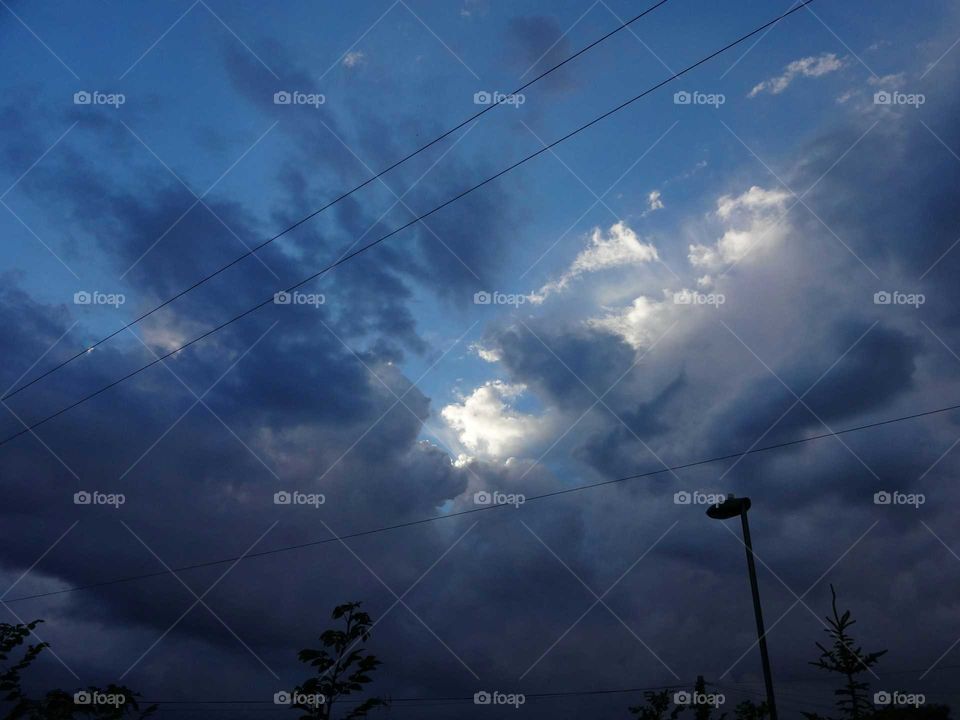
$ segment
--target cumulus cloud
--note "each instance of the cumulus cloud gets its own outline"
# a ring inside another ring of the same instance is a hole
[[[611,226],[606,234],[599,228],[593,229],[587,247],[578,254],[569,268],[557,279],[546,284],[537,292],[530,295],[534,303],[541,303],[551,294],[564,290],[570,282],[584,274],[591,273],[623,266],[647,263],[657,260],[659,256],[654,244],[642,242],[633,229],[621,221]],[[659,203],[659,192],[656,199]]]
[[[739,261],[750,253],[774,246],[786,236],[787,229],[781,216],[791,195],[787,191],[777,189],[769,190],[753,185],[749,190],[737,196],[725,195],[718,199],[716,215],[727,227],[722,236],[712,245],[690,244],[688,258],[695,267],[715,270]]]
[[[833,53],[825,53],[818,56],[810,56],[796,60],[788,64],[781,75],[770,78],[759,83],[747,94],[750,99],[764,92],[768,92],[775,95],[784,92],[796,77],[809,77],[816,78],[838,70],[843,66],[843,60],[839,58]]]
[[[477,355],[478,357],[486,362],[493,363],[499,362],[502,357],[499,351],[494,348],[487,348],[477,343],[470,345],[469,349]]]
[[[588,326],[605,331],[619,337],[634,348],[638,349],[649,346],[662,331],[667,310],[666,301],[657,301],[641,295],[624,309],[611,311],[601,317],[587,319]]]
[[[526,392],[526,386],[522,384],[512,384],[497,380],[488,382],[477,388],[460,402],[445,406],[441,412],[442,417],[457,434],[460,442],[469,450],[478,455],[493,458],[505,458],[520,452],[538,439],[545,423],[542,417],[517,411],[512,404]]]
[[[787,182],[804,189],[822,177],[808,201],[845,242],[890,284],[923,280],[930,302],[921,310],[873,305],[874,279],[809,213],[796,212],[769,237],[762,229],[792,202],[781,192],[745,184],[717,201],[702,263],[684,268],[715,283],[731,300],[718,310],[677,305],[651,291],[646,273],[626,273],[632,300],[585,324],[554,317],[525,318],[540,338],[517,327],[489,328],[481,347],[504,368],[503,379],[452,403],[476,444],[515,454],[578,423],[549,456],[556,476],[531,462],[458,458],[420,439],[432,401],[386,361],[411,327],[400,277],[445,284],[451,256],[438,244],[434,263],[386,271],[387,262],[346,265],[335,280],[352,304],[340,318],[335,304],[246,322],[185,354],[175,369],[198,392],[210,386],[279,317],[283,321],[204,398],[231,430],[200,405],[169,430],[195,399],[159,366],[39,430],[55,455],[27,436],[0,455],[8,533],[3,572],[10,585],[45,555],[14,592],[49,590],[142,572],[152,558],[114,518],[103,523],[70,502],[76,483],[60,459],[89,484],[101,479],[128,494],[123,520],[171,565],[238,555],[276,520],[263,548],[327,538],[313,509],[273,505],[272,492],[283,487],[326,493],[323,517],[337,533],[373,528],[471,505],[468,483],[532,494],[625,475],[748,447],[769,430],[765,444],[825,430],[762,364],[716,319],[721,318],[798,394],[816,413],[836,428],[942,405],[958,391],[955,359],[919,323],[920,317],[952,348],[960,347],[958,316],[955,194],[960,167],[915,119],[891,117],[861,140],[867,125],[839,122],[801,148]],[[742,593],[742,545],[696,508],[672,503],[675,490],[703,488],[753,496],[766,560],[791,587],[810,587],[811,608],[829,609],[828,583],[834,583],[870,637],[882,637],[893,667],[927,667],[960,631],[954,607],[958,576],[942,572],[949,555],[905,508],[873,506],[871,494],[884,485],[930,493],[923,517],[933,530],[950,532],[958,458],[947,452],[957,437],[956,419],[943,415],[743,458],[723,479],[718,465],[613,484],[504,512],[471,515],[347,542],[352,551],[398,592],[422,577],[409,602],[436,637],[407,613],[340,542],[240,563],[208,597],[211,606],[286,682],[303,674],[292,651],[327,625],[318,610],[358,597],[379,621],[372,646],[384,663],[383,694],[462,695],[475,693],[474,679],[435,639],[440,637],[492,687],[507,686],[550,646],[529,688],[583,687],[585,677],[624,687],[640,673],[652,683],[674,681],[640,643],[604,614],[592,613],[560,643],[557,636],[584,610],[582,594],[570,593],[571,576],[519,523],[520,518],[592,587],[607,587],[666,531],[656,549],[610,594],[611,605],[682,678],[729,664],[751,643],[749,594]],[[15,611],[48,618],[44,638],[89,681],[127,669],[193,599],[169,577],[64,595],[50,604],[22,603]],[[21,187],[49,208],[76,207],[74,228],[105,238],[138,238],[104,246],[123,268],[182,212],[184,199],[151,181],[124,191],[100,185],[65,143],[27,176]],[[131,685],[155,697],[267,697],[279,686],[209,613],[189,613],[131,675]],[[10,384],[58,340],[73,320],[70,306],[46,305],[6,280],[0,296],[0,343],[11,352],[0,374]],[[216,234],[200,211],[184,218],[136,279],[147,292],[163,296],[236,247],[195,241]],[[237,279],[174,311],[173,330],[226,313],[239,285],[273,287],[261,265],[252,262]],[[775,629],[787,692],[790,673],[814,657],[819,626],[806,612],[793,612]],[[930,126],[952,147],[960,147],[955,92],[940,92],[925,111]],[[19,413],[60,406],[79,380],[68,375],[59,386],[40,385],[10,404]],[[107,345],[101,361],[84,366],[84,383],[96,388],[138,359]],[[731,274],[709,271],[719,260],[746,258],[732,233],[754,231],[763,240]],[[210,203],[241,236],[253,235],[259,224],[232,206]],[[615,718],[625,705],[620,695],[604,707],[596,697],[570,713]],[[371,336],[362,362],[331,339],[317,317],[348,341]],[[348,202],[339,219],[349,234],[374,218]],[[765,597],[778,617],[795,599],[775,584]],[[515,236],[494,225],[462,241],[498,259],[477,237]],[[56,663],[46,663],[38,687],[69,683]],[[201,567],[183,579],[207,588],[222,570]],[[756,680],[756,664],[744,662],[730,673],[735,682]],[[266,258],[281,276],[303,270],[281,256]],[[160,443],[123,483],[115,479],[160,437]],[[679,318],[678,327],[644,355],[650,336]],[[453,228],[474,227],[484,214],[453,214]],[[935,79],[942,87],[959,77],[955,62]],[[546,409],[532,416],[523,403],[529,394]],[[47,556],[57,537],[77,519],[82,522]],[[709,589],[710,608],[691,587]],[[853,452],[882,476],[873,478]]]
[[[661,190],[652,190],[648,196],[648,212],[652,212],[664,208],[664,204],[661,197]]]

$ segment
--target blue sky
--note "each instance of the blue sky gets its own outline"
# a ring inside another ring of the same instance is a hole
[[[75,546],[28,574],[14,594],[74,586],[141,567],[131,527],[177,565],[231,554],[277,517],[276,545],[308,541],[326,528],[259,502],[284,486],[328,493],[325,521],[345,532],[470,507],[476,490],[491,489],[536,494],[947,405],[958,395],[953,241],[960,235],[950,190],[959,172],[960,130],[955,121],[958,17],[950,3],[837,2],[822,0],[300,289],[324,295],[320,306],[270,306],[1,449],[0,467],[12,486],[8,521],[25,535],[2,559],[12,584],[79,515],[65,489],[123,489],[130,497],[123,527],[109,513],[84,520]],[[649,6],[632,2],[291,2],[4,2],[0,12],[3,138],[0,142],[0,273],[4,278],[4,386],[11,388],[153,307],[477,112],[476,93],[512,91]],[[632,596],[645,599],[623,621],[591,628],[595,637],[540,668],[539,689],[596,673],[592,684],[723,671],[733,658],[703,624],[703,598],[688,586],[709,587],[727,621],[748,607],[739,572],[708,559],[717,537],[670,501],[677,490],[714,489],[753,495],[768,546],[771,613],[776,617],[876,518],[875,491],[922,491],[937,501],[883,519],[875,546],[829,576],[896,652],[899,667],[929,667],[960,632],[943,567],[960,576],[943,544],[960,548],[949,527],[956,419],[941,414],[923,423],[834,438],[786,453],[652,479],[602,498],[559,500],[555,512],[479,525],[471,552],[490,561],[478,580],[465,560],[422,601],[468,674],[419,625],[384,624],[386,656],[419,633],[415,664],[384,686],[396,695],[477,689],[477,680],[517,684],[525,663],[456,620],[461,613],[502,620],[513,643],[545,648],[581,610],[559,601],[534,622],[519,617],[524,595],[566,598],[568,577],[551,575],[535,552],[548,545],[599,586],[610,582],[677,517],[690,531],[666,543]],[[3,437],[170,350],[452,197],[789,9],[787,5],[672,0],[484,116],[10,402]],[[129,679],[157,694],[214,695],[275,686],[287,635],[310,613],[308,602],[289,601],[289,617],[255,630],[257,662],[218,627],[192,618]],[[82,674],[49,664],[51,683],[116,676],[165,625],[148,589],[35,605]],[[364,546],[376,565],[413,581],[468,525],[408,541]],[[820,627],[804,608],[784,621],[777,672],[804,693],[804,664]],[[322,570],[382,613],[392,599],[346,554]],[[268,600],[259,589],[227,603],[231,626],[260,616]],[[173,666],[194,651],[207,667],[227,663],[238,681],[212,689],[212,672]],[[902,613],[938,619],[917,641],[892,629]],[[270,570],[292,598],[302,593],[293,559]],[[76,304],[76,292],[122,294],[123,304]],[[870,570],[894,548],[893,581],[885,586]],[[123,104],[77,104],[81,92],[121,95]],[[106,627],[102,658],[82,653],[96,627]],[[655,636],[650,653],[622,633],[624,624]],[[313,104],[276,104],[278,91],[323,97]],[[689,656],[701,632],[711,637],[701,668]],[[516,304],[477,304],[483,292],[518,298]],[[71,552],[111,566],[95,573]],[[758,680],[753,666],[735,670],[744,684]],[[821,577],[814,616],[825,611]],[[324,589],[323,608],[344,599]],[[443,665],[431,682],[417,675]],[[736,641],[749,646],[750,624]]]

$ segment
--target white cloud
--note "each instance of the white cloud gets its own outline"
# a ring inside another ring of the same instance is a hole
[[[609,332],[620,337],[626,342],[636,349],[647,347],[662,334],[665,326],[664,321],[668,311],[667,301],[655,301],[645,296],[639,296],[629,306],[609,313],[603,317],[586,320],[589,326]]]
[[[843,60],[839,59],[834,53],[825,53],[819,56],[812,56],[799,59],[788,64],[781,75],[766,80],[756,85],[747,96],[752,98],[765,91],[774,94],[779,94],[786,90],[795,78],[799,76],[808,77],[819,77],[840,69],[843,65]]]
[[[147,346],[157,353],[169,353],[184,345],[193,335],[192,330],[196,323],[179,324],[162,323],[149,326],[145,326],[142,332],[143,340]],[[183,353],[177,353],[171,357],[178,360]]]
[[[753,186],[739,196],[723,196],[717,200],[717,216],[728,225],[723,235],[711,246],[700,244],[690,245],[688,258],[694,266],[709,269],[718,269],[741,260],[749,253],[776,245],[788,232],[780,218],[791,195],[783,190],[767,190],[758,186]]]
[[[611,226],[606,236],[599,227],[593,230],[588,246],[578,254],[568,270],[559,279],[549,282],[537,292],[531,294],[530,299],[535,303],[542,303],[548,295],[563,290],[574,279],[584,274],[627,265],[650,262],[658,259],[657,249],[651,244],[642,242],[633,230],[621,221]]]
[[[717,203],[717,213],[724,220],[730,219],[737,211],[745,211],[753,213],[781,207],[790,196],[788,192],[781,190],[766,190],[758,186],[752,186],[749,190],[736,197],[726,195],[721,197]]]
[[[839,104],[844,104],[848,102],[852,98],[856,96],[857,92],[854,90],[847,90],[837,97],[836,102]]]
[[[456,433],[461,444],[471,452],[488,457],[503,458],[519,453],[541,438],[545,424],[544,417],[518,412],[511,405],[525,392],[526,386],[522,384],[509,384],[499,380],[485,383],[459,402],[444,406],[440,415]]]
[[[790,231],[782,216],[792,195],[788,191],[753,186],[739,195],[725,195],[717,198],[715,216],[721,222],[722,234],[713,244],[690,244],[688,258],[692,266],[701,272],[695,279],[696,292],[683,288],[679,293],[696,294],[712,292],[723,275],[716,277],[712,273],[750,256],[760,257],[763,250],[774,247],[783,241]],[[676,303],[676,291],[664,290],[664,298],[659,300],[642,294],[625,307],[607,308],[604,315],[587,319],[586,324],[590,327],[614,334],[636,349],[649,348],[680,314],[690,315],[686,303]]]
[[[648,212],[652,212],[664,208],[664,204],[661,198],[661,192],[658,190],[652,190],[648,196]]]
[[[872,77],[868,78],[868,84],[876,86],[890,88],[900,87],[906,80],[906,74],[902,72],[895,74],[890,74],[879,77]]]
[[[502,358],[501,353],[496,349],[489,349],[475,343],[469,346],[469,349],[475,353],[480,358],[486,362],[491,363],[499,362]]]
[[[343,57],[342,64],[348,68],[353,68],[362,62],[366,56],[362,51],[350,51]]]

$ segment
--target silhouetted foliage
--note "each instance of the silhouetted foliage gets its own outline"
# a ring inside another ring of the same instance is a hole
[[[340,698],[363,691],[363,686],[372,681],[370,675],[381,663],[374,655],[367,653],[361,644],[369,640],[372,623],[370,616],[359,609],[362,603],[352,602],[338,606],[332,611],[331,619],[344,621],[345,629],[328,629],[320,637],[323,647],[319,649],[303,649],[298,654],[300,661],[314,668],[316,676],[310,678],[297,687],[296,693],[308,696],[322,695],[326,701],[321,704],[294,703],[295,708],[305,711],[302,720],[321,718],[325,720],[332,718],[333,706]],[[382,698],[368,698],[360,703],[344,716],[344,720],[351,720],[366,717],[373,708],[388,705]]]
[[[673,703],[673,693],[667,689],[662,691],[649,691],[644,693],[646,705],[629,707],[629,711],[641,720],[675,720],[685,708]]]
[[[855,623],[849,610],[841,613],[838,608],[836,591],[831,584],[832,616],[826,616],[828,626],[825,630],[833,642],[829,648],[817,642],[820,654],[817,660],[810,663],[816,667],[839,676],[842,684],[834,692],[840,720],[950,720],[949,706],[934,704],[902,705],[876,706],[869,693],[869,684],[861,678],[863,673],[870,672],[887,651],[864,652],[849,631]],[[725,713],[714,718],[715,707],[709,704],[682,705],[675,702],[674,691],[664,690],[644,693],[646,704],[629,708],[629,712],[643,720],[675,720],[689,709],[693,711],[695,720],[724,720]],[[735,720],[768,720],[769,708],[766,702],[755,703],[749,699],[736,705],[733,713]],[[835,720],[815,713],[802,712],[808,720]],[[705,693],[705,682],[699,676],[693,693]]]
[[[831,584],[832,604],[832,616],[826,616],[828,626],[825,630],[833,642],[829,649],[820,643],[815,643],[821,651],[821,656],[810,664],[826,671],[840,675],[843,684],[833,692],[837,696],[836,705],[841,717],[850,720],[860,720],[875,713],[876,709],[869,698],[869,684],[859,677],[865,672],[871,672],[871,669],[887,651],[883,650],[869,653],[864,652],[848,631],[856,623],[851,617],[851,612],[847,610],[841,614],[838,609],[835,589]],[[810,720],[820,720],[820,716],[815,713],[803,713]]]
[[[765,720],[769,715],[769,707],[766,701],[756,703],[751,700],[744,700],[737,705],[734,711],[735,720]]]
[[[4,720],[73,720],[79,718],[95,718],[99,720],[118,720],[129,717],[144,719],[156,712],[156,706],[150,706],[142,710],[133,692],[124,686],[110,685],[105,689],[92,686],[76,691],[88,698],[103,698],[110,697],[116,700],[113,704],[77,703],[74,694],[61,690],[49,690],[41,699],[31,699],[22,688],[22,675],[50,644],[43,642],[26,646],[18,660],[12,660],[12,655],[18,654],[35,629],[42,621],[37,620],[27,624],[12,625],[0,622],[0,699],[6,704]]]
[[[718,708],[712,704],[706,703],[696,703],[691,706],[693,710],[695,720],[712,720],[714,713]],[[698,694],[702,697],[705,697],[707,693],[706,685],[703,676],[698,676],[694,688],[694,695]],[[727,714],[724,712],[719,714],[716,720],[724,720]]]
[[[694,697],[705,698],[708,694],[705,681],[700,675],[694,685],[692,693],[682,691],[678,692],[673,690],[651,691],[643,693],[647,704],[628,708],[629,712],[635,715],[641,720],[675,720],[683,713],[689,711],[693,713],[694,720],[716,720],[724,720],[727,714],[724,712],[715,717],[714,713],[719,709],[714,705],[704,702],[695,702],[688,704],[677,703],[676,698],[677,694],[686,695],[688,700]],[[760,720],[762,716],[756,715],[741,720]],[[738,720],[742,718],[737,714]]]

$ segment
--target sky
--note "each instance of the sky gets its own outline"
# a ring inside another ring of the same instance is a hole
[[[371,691],[394,697],[468,697],[482,690],[531,695],[520,709],[458,703],[458,717],[625,717],[641,693],[536,699],[538,693],[690,684],[700,674],[724,688],[727,704],[760,697],[762,679],[740,528],[705,517],[708,499],[727,493],[748,497],[773,672],[784,717],[830,701],[831,684],[813,668],[833,585],[865,649],[890,649],[869,679],[872,691],[923,692],[929,702],[958,703],[960,540],[955,521],[960,413],[947,411],[850,433],[839,431],[960,403],[958,76],[960,15],[955,3],[819,0],[440,209],[431,211],[787,11],[787,2],[670,0],[544,77],[536,78],[656,3],[468,0],[327,2],[2,0],[0,10],[0,277],[0,388],[12,391],[245,254],[246,258],[4,402],[0,456],[4,492],[0,592],[4,623],[44,619],[36,634],[54,647],[37,662],[35,688],[72,688],[121,680],[150,700],[264,700],[228,711],[237,718],[290,716],[270,699],[308,675],[295,653],[317,641],[335,604],[359,599],[377,622],[368,647],[383,661]],[[33,429],[34,424],[266,300],[264,307]],[[278,303],[273,295],[389,234]],[[396,717],[449,717],[449,708],[396,705]],[[817,436],[816,440],[682,469],[673,467]],[[252,249],[361,184],[365,186],[253,253]],[[206,708],[163,705],[158,717],[208,717]],[[171,569],[293,546],[303,547],[187,571]],[[375,180],[370,178],[466,120],[461,128]],[[276,492],[300,493],[301,503],[275,503]]]

